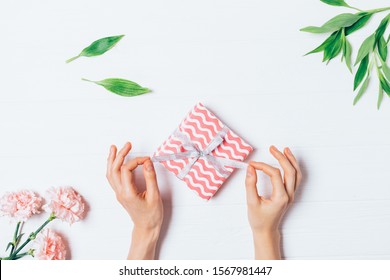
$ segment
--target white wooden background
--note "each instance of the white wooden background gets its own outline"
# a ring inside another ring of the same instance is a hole
[[[87,199],[89,211],[85,221],[70,226],[57,220],[51,226],[66,236],[72,259],[121,259],[126,257],[130,241],[132,224],[127,214],[117,202],[105,178],[106,158],[110,144],[122,145],[129,139],[134,145],[133,156],[150,155],[172,131],[196,102],[201,101],[234,130],[257,149],[250,158],[276,164],[267,151],[271,143],[281,148],[288,146],[295,152],[301,163],[305,178],[294,203],[282,224],[284,259],[390,259],[390,185],[388,176],[390,165],[389,98],[385,97],[381,111],[376,110],[377,87],[375,78],[368,92],[357,106],[353,107],[352,77],[338,59],[327,66],[321,63],[321,55],[302,57],[305,53],[321,43],[325,37],[298,32],[299,28],[308,25],[320,25],[331,17],[348,9],[327,6],[317,0],[275,1],[239,0],[187,1],[171,0],[119,1],[75,1],[11,1],[5,0],[0,3],[1,42],[0,47],[0,183],[1,193],[26,188],[42,193],[51,186],[72,185]],[[237,171],[210,202],[205,202],[195,195],[181,181],[157,165],[159,183],[164,200],[165,218],[159,251],[160,259],[249,259],[253,257],[251,233],[247,220],[244,181],[245,171]],[[109,93],[96,85],[80,81],[81,77],[97,80],[110,77],[128,78],[153,89],[153,93],[133,98],[123,98]],[[95,39],[116,34],[127,35],[112,51],[98,58],[80,59],[70,64],[63,63]],[[0,218],[1,253],[12,235],[14,227],[6,218]],[[354,54],[359,43],[376,27],[381,18],[375,17],[367,28],[353,36]],[[350,4],[366,9],[388,6],[388,1],[349,0]],[[44,214],[30,220],[24,229],[28,232],[44,221]],[[271,186],[264,176],[258,190],[267,195]]]

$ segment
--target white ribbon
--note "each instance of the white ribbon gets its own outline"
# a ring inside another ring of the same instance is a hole
[[[183,179],[189,172],[194,164],[196,163],[199,158],[203,158],[213,165],[216,170],[226,179],[230,173],[225,167],[226,166],[237,168],[247,168],[248,164],[237,160],[228,159],[214,156],[210,153],[221,144],[224,140],[224,138],[229,130],[228,127],[224,126],[206,147],[206,148],[202,150],[197,147],[186,135],[177,129],[174,133],[173,136],[179,139],[183,143],[182,146],[188,151],[174,154],[168,154],[157,156],[152,157],[152,162],[158,162],[174,160],[185,159],[189,159],[189,163],[181,170],[177,176],[179,179]]]

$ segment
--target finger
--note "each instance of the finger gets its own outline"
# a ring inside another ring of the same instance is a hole
[[[138,192],[138,191],[134,182],[133,174],[132,171],[138,167],[140,165],[144,164],[145,161],[149,159],[149,157],[138,157],[133,159],[126,163],[126,164],[122,165],[120,173],[121,173],[121,182],[124,188],[123,191],[127,193],[131,196],[135,196]]]
[[[129,152],[131,150],[132,146],[130,142],[126,142],[124,146],[118,153],[112,165],[113,170],[115,170],[119,171],[124,161],[125,157]]]
[[[120,185],[121,181],[121,174],[120,170],[126,156],[129,152],[130,151],[132,146],[131,143],[127,142],[124,146],[118,153],[116,156],[116,157],[112,164],[111,175],[114,182],[115,183],[119,185]]]
[[[126,167],[126,168],[132,171],[140,165],[144,164],[145,162],[146,161],[150,159],[150,157],[137,157],[124,164]]]
[[[126,165],[122,165],[120,173],[121,179],[121,188],[120,193],[127,195],[130,197],[134,197],[137,195],[138,191],[134,183],[134,180],[132,170],[129,169]]]
[[[246,177],[245,181],[246,191],[247,204],[255,204],[259,201],[259,197],[257,189],[257,176],[256,171],[250,164],[247,169]]]
[[[288,194],[290,199],[293,200],[294,196],[295,185],[296,177],[296,170],[284,154],[278,150],[275,146],[271,146],[270,149],[271,154],[276,158],[283,169],[284,173],[284,183]]]
[[[263,171],[264,173],[270,177],[272,185],[273,190],[272,191],[271,199],[274,198],[280,197],[286,195],[286,191],[283,182],[280,171],[279,169],[262,162],[250,162],[250,165],[256,169],[259,170]]]
[[[113,188],[115,188],[111,175],[112,165],[115,159],[117,149],[115,145],[111,145],[109,152],[109,155],[107,159],[107,165],[106,176],[110,184]]]
[[[149,159],[144,162],[143,174],[145,179],[146,184],[147,196],[151,197],[160,195],[159,194],[159,190],[157,181],[156,174],[153,163],[150,159]]]
[[[301,169],[298,162],[293,154],[289,148],[287,148],[289,147],[285,148],[284,152],[286,156],[294,167],[296,171],[296,177],[295,190],[298,188],[302,180],[302,174]]]

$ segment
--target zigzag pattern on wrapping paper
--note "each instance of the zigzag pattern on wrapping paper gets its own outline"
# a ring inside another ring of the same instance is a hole
[[[203,150],[212,140],[216,135],[224,126],[220,120],[200,103],[198,103],[182,122],[179,127],[180,131],[192,140],[193,143]],[[190,171],[183,179],[191,190],[196,191],[201,198],[210,199],[222,185],[225,179],[212,165],[201,157],[193,166]],[[215,149],[212,153],[214,156],[242,161],[252,152],[253,148],[236,135],[233,131],[229,130],[222,144]],[[182,146],[182,142],[171,135],[158,149],[155,155],[173,154],[187,151]],[[177,175],[188,163],[189,159],[173,160],[161,162],[165,168]],[[231,173],[235,169],[227,166],[226,169]]]

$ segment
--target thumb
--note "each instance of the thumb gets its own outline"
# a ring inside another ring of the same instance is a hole
[[[159,192],[156,175],[155,171],[154,166],[151,160],[147,160],[144,164],[143,173],[145,179],[146,185],[146,189],[148,194],[152,195],[159,194]]]
[[[256,171],[250,164],[247,169],[245,184],[246,186],[246,191],[247,203],[249,204],[256,203],[258,200],[258,195],[256,183],[257,183],[257,176]]]

